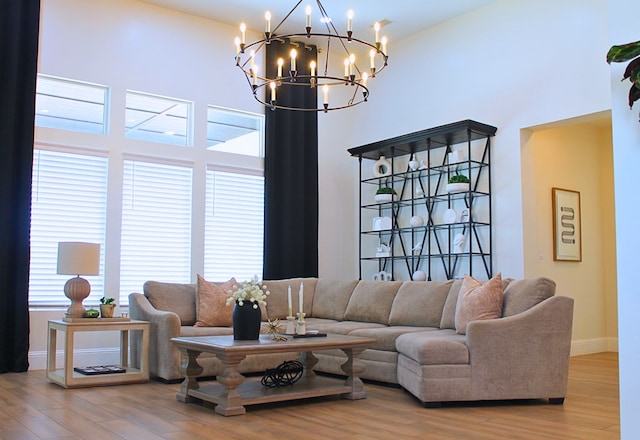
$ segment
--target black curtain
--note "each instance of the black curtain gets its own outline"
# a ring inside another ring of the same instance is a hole
[[[318,133],[316,112],[277,109],[273,110],[267,107],[265,111],[266,132],[265,149],[265,221],[263,278],[268,280],[296,277],[318,277]],[[309,62],[317,57],[316,47],[305,47],[303,43],[295,46],[287,42],[273,42],[266,48],[266,72],[269,77],[275,77],[277,73],[277,58],[285,59],[283,75],[289,75],[290,50],[296,46],[297,54],[296,67],[299,74],[309,74]],[[290,86],[284,80],[275,92],[278,105],[312,108],[316,108],[317,89],[309,86]],[[271,98],[270,89],[266,88],[267,98]],[[299,78],[298,81],[308,83],[308,79]]]
[[[0,243],[0,373],[26,371],[28,367],[29,333],[28,288],[31,185],[34,131],[35,97],[40,7],[40,0],[1,0],[0,5],[0,228],[2,236]]]

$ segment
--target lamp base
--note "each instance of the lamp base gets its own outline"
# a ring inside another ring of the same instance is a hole
[[[82,303],[85,298],[89,296],[91,290],[90,283],[85,279],[79,276],[70,279],[65,283],[64,290],[65,296],[73,302],[68,308],[65,316],[70,317],[79,318],[83,317],[86,310]]]

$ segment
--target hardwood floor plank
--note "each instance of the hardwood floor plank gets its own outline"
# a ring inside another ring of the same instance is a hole
[[[367,383],[368,399],[351,401],[333,397],[251,406],[243,416],[225,417],[215,414],[212,406],[195,403],[186,404],[175,400],[180,384],[167,385],[159,382],[66,390],[47,381],[43,371],[0,375],[0,440],[75,440],[79,439],[102,440],[178,440],[302,438],[306,440],[354,440],[424,439],[451,440],[466,439],[607,440],[620,438],[617,353],[601,353],[571,358],[568,392],[564,405],[550,405],[544,400],[446,403],[442,408],[426,409],[410,394],[399,387]]]

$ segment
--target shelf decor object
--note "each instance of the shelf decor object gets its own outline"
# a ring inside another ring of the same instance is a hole
[[[576,191],[553,187],[552,191],[553,217],[554,261],[564,261],[581,262],[581,224],[580,193]]]
[[[270,11],[265,12],[265,23],[264,38],[250,43],[246,42],[246,23],[240,25],[241,37],[236,37],[236,65],[243,73],[256,100],[271,109],[324,112],[352,107],[366,101],[369,95],[368,81],[374,78],[388,65],[387,37],[380,35],[381,24],[376,22],[369,37],[375,37],[372,43],[362,39],[366,37],[353,29],[354,13],[349,10],[342,19],[336,16],[330,16],[319,0],[306,6],[303,19],[303,11],[297,11],[303,0],[299,0],[277,25],[272,26],[272,15]],[[322,104],[318,98],[315,105],[303,104],[284,104],[277,99],[283,88],[306,87],[316,88],[318,95],[322,94]],[[292,44],[289,59],[266,59],[266,47],[271,44]],[[306,65],[297,62],[298,52],[314,46],[322,56]],[[262,61],[277,68],[277,74],[271,76],[261,72],[260,65]],[[338,27],[347,31],[340,34]]]
[[[71,304],[67,310],[65,316],[73,318],[82,318],[86,310],[82,303],[85,298],[89,296],[91,289],[90,283],[79,275],[95,276],[99,274],[100,258],[100,244],[80,242],[58,242],[57,267],[57,274],[62,275],[76,275],[76,277],[70,279],[65,283],[64,290],[65,296],[71,300]]]
[[[359,275],[359,279],[434,280],[459,278],[466,274],[492,278],[491,161],[491,139],[497,131],[497,127],[470,120],[456,122],[348,149],[349,153],[359,159]],[[382,188],[395,194],[392,202],[371,203],[371,196]],[[389,163],[388,173],[380,174],[377,164],[382,160]],[[377,228],[382,217],[390,218],[390,229]],[[374,165],[372,170],[364,161],[372,161]],[[385,243],[385,250],[380,249],[380,243]],[[369,229],[372,219],[374,227]]]

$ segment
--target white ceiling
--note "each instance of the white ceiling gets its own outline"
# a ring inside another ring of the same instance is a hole
[[[354,13],[353,25],[354,37],[369,40],[374,36],[370,26],[375,22],[389,22],[382,28],[381,35],[387,36],[391,44],[403,38],[485,5],[494,0],[393,0],[389,1],[353,0],[322,0],[322,4],[338,30],[343,33],[346,28],[346,14],[348,9],[352,9]],[[282,20],[297,3],[297,0],[142,0],[146,2],[195,15],[201,16],[232,25],[238,25],[244,21],[250,30],[263,31],[265,25],[264,14],[266,10],[271,11],[273,28]],[[298,20],[300,24],[299,32],[304,28],[305,6],[312,5],[315,15],[317,0],[302,0],[291,18],[286,22]],[[321,24],[315,21],[314,26]]]

